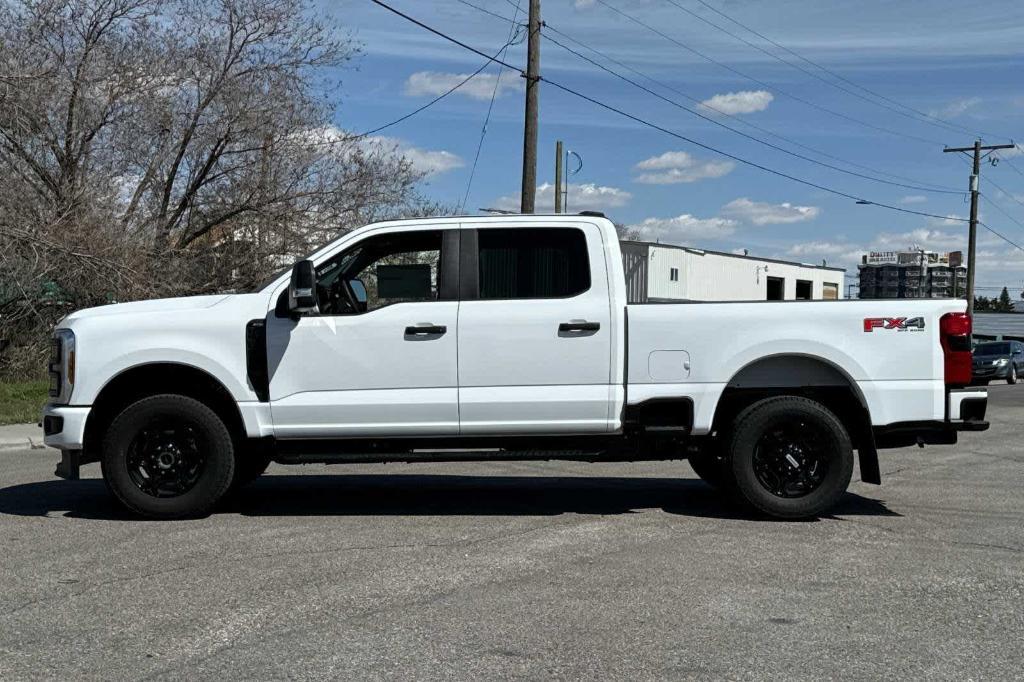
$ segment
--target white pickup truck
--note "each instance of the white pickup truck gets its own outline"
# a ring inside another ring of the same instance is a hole
[[[614,225],[601,215],[420,218],[375,224],[348,233],[251,293],[143,301],[76,311],[57,324],[50,369],[52,402],[44,410],[45,443],[63,451],[56,475],[77,480],[81,464],[99,461],[109,489],[127,508],[148,517],[169,518],[206,514],[228,490],[260,475],[270,463],[566,459],[595,462],[688,459],[702,479],[769,515],[788,518],[818,515],[833,507],[850,483],[856,449],[863,481],[880,483],[877,448],[956,442],[958,431],[985,429],[986,391],[971,388],[971,323],[962,300],[823,301],[627,304],[622,261]]]

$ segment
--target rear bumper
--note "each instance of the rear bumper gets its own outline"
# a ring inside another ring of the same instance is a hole
[[[987,408],[987,391],[983,389],[969,389],[950,390],[947,395],[947,416],[946,420],[901,422],[873,428],[876,448],[881,449],[904,447],[912,445],[939,444],[957,444],[959,431],[986,431],[990,425],[985,419]]]

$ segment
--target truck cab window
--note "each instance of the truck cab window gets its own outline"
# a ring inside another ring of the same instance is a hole
[[[555,228],[519,229],[483,229],[479,231],[479,298],[487,299],[557,298],[574,296],[589,290],[591,282],[585,234],[580,230],[573,228]]]
[[[440,287],[442,232],[437,230],[386,234],[369,238],[342,252],[317,268],[318,299],[321,315],[342,315],[369,312],[394,303],[432,301],[438,300]]]

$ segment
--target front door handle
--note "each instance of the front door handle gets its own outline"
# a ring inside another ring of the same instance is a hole
[[[571,321],[569,322],[564,322],[560,324],[558,330],[560,333],[571,332],[579,332],[598,331],[600,328],[600,322],[575,321]]]
[[[435,325],[427,323],[414,326],[407,326],[404,332],[406,336],[438,336],[443,335],[447,332],[447,327],[443,325]]]

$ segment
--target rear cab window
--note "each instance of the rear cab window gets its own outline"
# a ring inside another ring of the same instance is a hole
[[[591,286],[591,275],[585,234],[578,228],[518,228],[514,229],[480,229],[478,236],[478,295],[480,300],[513,299],[543,299],[572,297],[588,291]]]

